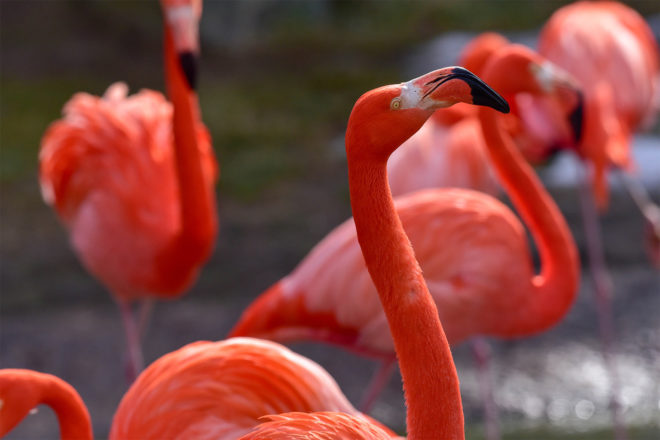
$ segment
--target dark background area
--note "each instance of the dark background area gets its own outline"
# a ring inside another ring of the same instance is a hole
[[[216,250],[194,287],[181,300],[157,304],[144,344],[147,363],[191,341],[223,339],[245,306],[270,285],[291,271],[317,241],[350,215],[342,133],[352,105],[363,92],[383,84],[400,82],[426,72],[411,72],[407,56],[437,36],[451,32],[535,32],[563,1],[446,1],[442,2],[253,0],[205,2],[202,26],[202,62],[199,92],[203,118],[211,132],[222,175],[217,188],[221,224]],[[89,407],[97,437],[107,437],[113,411],[126,388],[121,367],[124,339],[116,305],[103,287],[84,270],[69,246],[66,231],[40,197],[37,179],[37,158],[40,139],[49,123],[59,118],[62,105],[78,90],[100,95],[114,81],[126,81],[134,93],[141,88],[163,89],[160,9],[156,1],[26,1],[0,0],[0,367],[29,368],[56,374],[76,387]],[[609,438],[606,398],[588,380],[603,374],[589,280],[584,277],[578,303],[560,326],[529,341],[495,342],[496,397],[503,416],[506,438]],[[603,219],[607,259],[613,271],[619,366],[633,396],[627,416],[635,439],[660,438],[660,299],[660,278],[645,256],[641,220],[628,196],[614,189],[612,206]],[[316,360],[330,371],[355,405],[375,364],[327,346],[299,343],[293,347]],[[480,438],[481,409],[469,349],[462,346],[454,350],[463,388],[468,437]],[[406,420],[397,376],[372,414],[401,432]],[[559,185],[550,189],[566,216],[583,253],[583,239],[576,191]],[[10,438],[56,438],[54,415],[44,410],[28,419]],[[660,6],[656,1],[627,2],[645,16],[658,17]],[[573,410],[582,401],[594,402],[594,415],[583,419]],[[654,186],[651,193],[658,201],[660,186]]]

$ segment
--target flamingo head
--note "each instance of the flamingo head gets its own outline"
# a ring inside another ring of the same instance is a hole
[[[427,74],[401,84],[384,86],[370,91],[361,96],[356,103],[349,118],[347,133],[347,154],[354,158],[367,156],[371,159],[381,159],[386,161],[390,154],[408,138],[414,134],[437,109],[445,108],[457,103],[488,106],[505,113],[509,111],[508,103],[477,76],[462,67],[448,67],[433,71]]]
[[[574,142],[579,143],[582,136],[584,99],[578,82],[570,74],[532,50],[524,46],[516,44],[510,44],[496,51],[489,59],[484,69],[483,76],[493,88],[503,95],[509,97],[521,93],[527,93],[537,96],[549,96],[555,101],[557,106],[565,113],[568,123],[572,130]]]
[[[191,88],[195,90],[199,52],[199,21],[201,17],[202,8],[202,4],[201,0],[161,0],[161,5],[165,20],[165,25],[172,38],[174,49],[178,55],[179,61],[188,82]]]

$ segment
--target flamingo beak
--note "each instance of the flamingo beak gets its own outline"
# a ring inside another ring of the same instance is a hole
[[[172,36],[174,47],[178,55],[179,62],[189,85],[193,90],[196,88],[199,52],[199,18],[201,11],[194,2],[182,0],[161,0],[166,25]]]
[[[459,67],[451,67],[440,69],[413,80],[405,85],[417,88],[419,97],[418,107],[432,109],[447,107],[455,103],[460,102],[490,107],[503,113],[510,112],[508,102],[478,77],[466,69]]]

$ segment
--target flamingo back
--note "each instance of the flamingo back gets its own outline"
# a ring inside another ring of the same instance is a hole
[[[516,321],[525,318],[533,269],[525,231],[517,217],[502,203],[486,194],[464,189],[430,189],[399,197],[396,201],[396,208],[406,232],[411,241],[450,343],[455,344],[475,334],[502,336],[516,336]],[[386,320],[374,286],[367,271],[357,240],[353,220],[349,219],[320,241],[291,274],[284,278],[246,310],[233,331],[233,335],[266,337],[286,341],[311,338],[339,344],[365,354],[376,356],[390,356],[394,351]]]
[[[198,342],[187,345],[158,359],[141,374],[123,398],[114,417],[110,438],[114,440],[134,438],[151,439],[174,438],[218,439],[234,439],[246,433],[258,424],[258,419],[265,415],[296,411],[308,412],[321,411],[343,412],[354,415],[360,414],[350,404],[330,375],[317,364],[276,343],[248,338],[233,338],[218,342]]]
[[[263,422],[253,431],[241,437],[240,440],[293,440],[297,439],[334,440],[390,440],[392,436],[364,418],[341,413],[323,412],[310,413],[293,412],[284,414],[266,416],[262,418]]]

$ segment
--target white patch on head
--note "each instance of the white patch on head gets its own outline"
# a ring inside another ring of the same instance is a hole
[[[179,6],[174,6],[166,8],[165,12],[168,22],[174,23],[180,20],[188,20],[192,16],[194,16],[192,7],[189,5],[177,5]]]
[[[537,80],[542,89],[546,92],[551,92],[554,88],[557,76],[557,69],[555,65],[548,61],[541,64],[533,63],[530,64],[530,70]]]
[[[434,109],[452,106],[453,102],[432,100],[430,97],[423,98],[424,95],[421,89],[413,83],[419,79],[415,79],[402,84],[401,93],[398,99],[400,99],[400,109],[418,108],[421,109]]]
[[[412,81],[410,81],[402,84],[400,97],[401,104],[400,108],[403,109],[414,108],[418,106],[423,95],[418,87],[414,85]]]

